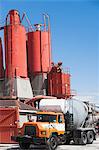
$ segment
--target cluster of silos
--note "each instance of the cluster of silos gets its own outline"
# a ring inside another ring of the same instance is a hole
[[[20,18],[19,12],[16,10],[10,10],[6,18],[6,23],[4,27],[4,37],[5,57],[5,72],[2,71],[3,67],[3,63],[2,44],[0,40],[0,57],[2,58],[0,61],[1,61],[0,66],[0,78],[4,78],[3,83],[3,88],[2,95],[5,96],[16,96],[20,98],[31,98],[36,95],[46,95],[47,85],[47,74],[51,65],[50,41],[50,32],[48,28],[45,29],[44,25],[43,24],[44,29],[42,31],[42,28],[40,24],[35,24],[35,29],[31,32],[26,32],[25,28],[22,24]],[[3,76],[3,72],[5,76]]]
[[[22,24],[19,13],[17,10],[10,10],[8,14],[7,13],[6,22],[4,28],[4,42],[5,54],[5,58],[4,58],[2,48],[2,43],[0,39],[0,92],[0,96],[8,96],[12,97],[15,96],[19,98],[32,98],[33,96],[40,95],[48,95],[55,96],[59,98],[66,98],[66,94],[70,97],[70,74],[63,73],[62,71],[60,72],[54,71],[54,67],[51,62],[52,61],[51,54],[51,46],[50,27],[49,16],[43,13],[44,17],[44,24],[35,24],[33,30],[31,31],[26,32],[25,28]],[[3,68],[3,58],[5,59],[5,71]]]

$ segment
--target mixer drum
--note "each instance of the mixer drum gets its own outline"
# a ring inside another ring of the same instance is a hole
[[[88,115],[88,109],[86,104],[79,100],[73,99],[67,99],[69,100],[61,99],[42,99],[40,102],[40,109],[43,110],[55,111],[60,112],[64,112],[62,113],[66,114],[68,110],[69,114],[73,114],[73,128],[76,128],[81,127],[81,126],[84,122],[86,118]]]

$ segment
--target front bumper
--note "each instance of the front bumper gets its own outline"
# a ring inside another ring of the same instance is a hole
[[[32,141],[32,137],[27,135],[23,136],[11,136],[11,140],[14,141],[19,142],[30,143]]]
[[[11,140],[14,141],[15,141],[19,143],[20,142],[27,143],[31,143],[37,145],[42,144],[46,144],[47,139],[46,138],[34,137],[33,137],[26,135],[22,136],[11,136]]]

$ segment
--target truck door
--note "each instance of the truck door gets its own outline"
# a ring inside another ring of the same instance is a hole
[[[58,115],[58,121],[57,130],[60,131],[65,131],[65,125],[64,120],[62,115]]]

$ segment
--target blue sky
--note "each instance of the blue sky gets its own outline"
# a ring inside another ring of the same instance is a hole
[[[35,0],[37,1],[31,0],[0,0],[0,25],[1,25],[10,9],[18,9],[20,13],[21,16],[24,11],[25,11],[31,21],[32,24],[38,23],[42,23],[42,14],[43,12],[47,12],[50,16],[51,27],[52,43],[52,51],[53,61],[57,63],[58,61],[62,61],[64,69],[69,66],[71,73],[71,81],[72,89],[78,90],[77,91],[78,95],[93,95],[97,97],[99,97],[99,4],[98,0],[52,0]],[[25,26],[27,26],[26,22],[24,22]],[[2,32],[0,32],[0,36],[2,36]]]

